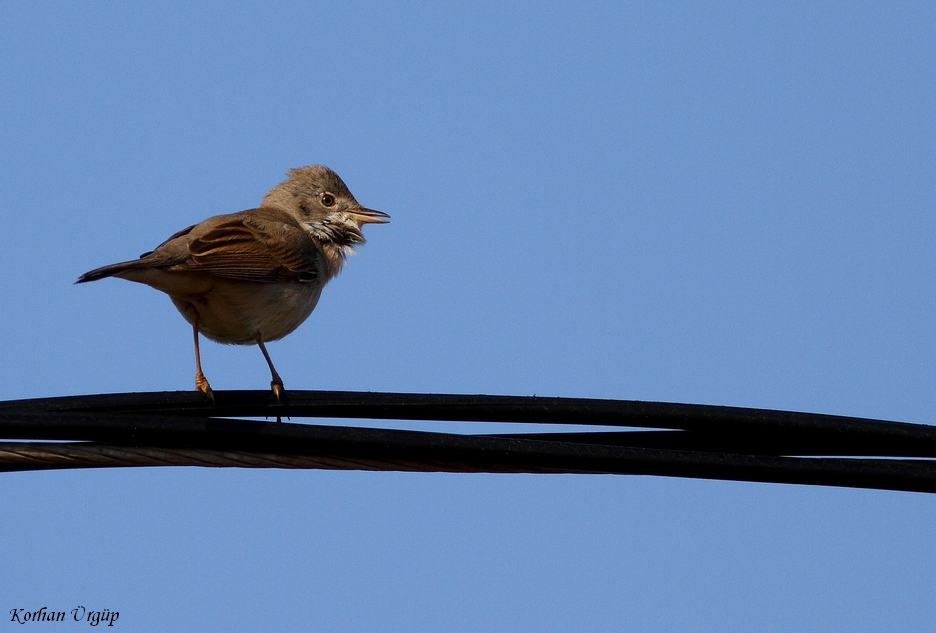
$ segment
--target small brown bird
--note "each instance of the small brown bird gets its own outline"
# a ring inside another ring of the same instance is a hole
[[[195,388],[213,399],[212,390],[201,369],[198,332],[219,343],[259,345],[272,374],[271,387],[279,402],[284,386],[263,343],[285,337],[305,321],[316,305],[324,285],[340,271],[345,260],[355,246],[366,242],[360,229],[364,223],[387,223],[389,215],[360,206],[337,173],[324,166],[314,165],[288,170],[289,178],[268,192],[257,209],[212,217],[180,231],[139,259],[105,266],[83,274],[76,284],[113,276],[145,284],[167,293],[184,318],[193,326],[196,371]]]

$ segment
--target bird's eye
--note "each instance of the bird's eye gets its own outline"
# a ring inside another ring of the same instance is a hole
[[[335,203],[335,198],[333,194],[327,193],[322,193],[321,200],[322,204],[326,207],[332,207]]]

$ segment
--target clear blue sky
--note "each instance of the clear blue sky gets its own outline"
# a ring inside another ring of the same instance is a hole
[[[308,323],[270,348],[287,388],[556,395],[739,405],[936,423],[936,6],[932,2],[590,3],[206,3],[168,1],[155,4],[5,2],[0,23],[0,399],[108,392],[193,389],[190,328],[160,292],[115,279],[74,287],[79,273],[141,254],[179,229],[211,215],[250,208],[294,166],[323,162],[336,170],[363,204],[392,214],[391,225],[365,227],[369,242],[328,287]],[[936,495],[640,477],[473,475],[183,469],[0,474],[0,631],[19,629],[2,616],[14,608],[109,608],[125,631],[932,631],[936,623]],[[270,377],[258,349],[204,344],[204,368],[215,389],[266,389]]]

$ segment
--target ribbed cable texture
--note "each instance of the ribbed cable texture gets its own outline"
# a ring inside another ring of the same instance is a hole
[[[425,462],[418,463],[387,459],[375,460],[320,456],[302,456],[202,449],[170,449],[147,447],[126,447],[73,443],[0,443],[0,470],[21,470],[75,468],[182,466],[348,470],[434,472],[480,472],[463,465]],[[490,472],[520,472],[511,469]]]

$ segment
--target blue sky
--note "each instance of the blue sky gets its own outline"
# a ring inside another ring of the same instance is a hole
[[[290,167],[321,162],[337,170],[361,203],[391,214],[390,225],[364,227],[368,242],[328,287],[308,323],[269,349],[287,388],[555,395],[738,405],[936,424],[936,299],[936,47],[933,3],[382,3],[167,3],[155,5],[6,3],[0,25],[0,207],[5,228],[0,256],[0,399],[109,392],[192,389],[191,329],[160,292],[115,279],[74,287],[79,273],[138,256],[177,230],[211,215],[253,207]],[[0,475],[0,608],[110,608],[125,630],[522,631],[932,631],[936,615],[936,497],[917,494],[639,477],[489,475],[140,469]],[[258,349],[204,344],[205,371],[215,389],[266,389],[269,376]]]

